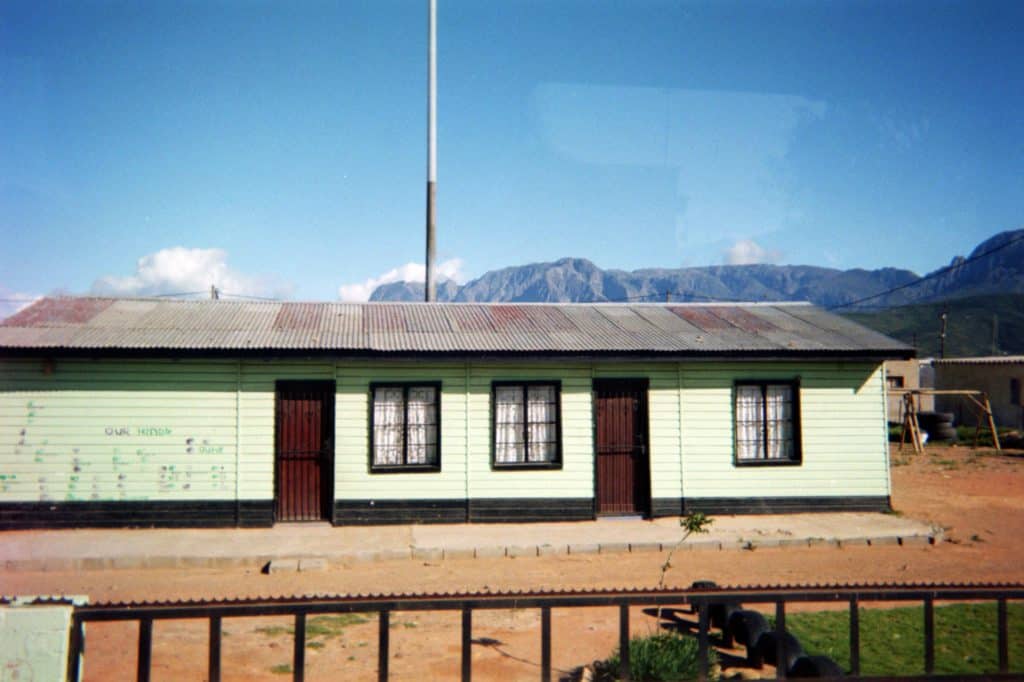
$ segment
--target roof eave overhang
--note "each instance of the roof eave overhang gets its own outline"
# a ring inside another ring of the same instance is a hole
[[[87,359],[231,359],[288,360],[305,359],[328,360],[398,360],[499,361],[503,360],[558,361],[598,361],[658,362],[745,361],[837,360],[867,362],[914,359],[917,352],[911,348],[843,350],[749,350],[627,351],[616,350],[594,351],[464,351],[395,351],[281,348],[196,348],[192,349],[172,348],[20,348],[0,348],[0,357],[74,358]]]

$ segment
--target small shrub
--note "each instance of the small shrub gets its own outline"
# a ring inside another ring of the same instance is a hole
[[[632,638],[629,643],[630,663],[630,678],[639,682],[655,682],[696,679],[698,672],[698,643],[696,639],[682,637],[677,634],[661,633],[656,635]],[[621,657],[617,652],[597,666],[598,679],[605,680],[617,679]],[[714,650],[709,649],[709,670],[715,666],[717,659]]]

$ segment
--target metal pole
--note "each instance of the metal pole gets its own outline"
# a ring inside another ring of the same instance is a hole
[[[436,0],[429,0],[428,79],[428,167],[426,225],[426,249],[425,298],[426,302],[436,301],[436,285],[434,269],[435,255],[435,227],[436,211],[435,207],[436,191]]]

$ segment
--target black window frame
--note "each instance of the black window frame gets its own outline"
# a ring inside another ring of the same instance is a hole
[[[519,470],[558,470],[563,468],[562,435],[561,385],[561,380],[495,380],[491,386],[491,469],[496,471]],[[497,389],[505,387],[523,387],[524,412],[523,429],[524,455],[526,462],[498,462],[496,457],[497,453]],[[528,390],[529,386],[546,386],[554,388],[555,418],[555,455],[553,460],[548,462],[529,461],[529,423],[527,406],[528,400]]]
[[[1022,406],[1022,394],[1021,379],[1012,376],[1009,380],[1010,404],[1017,406]]]
[[[794,379],[746,379],[734,381],[732,394],[733,465],[737,467],[780,466],[802,466],[802,437],[800,399],[800,377]],[[793,410],[792,423],[793,443],[793,457],[785,459],[770,459],[766,457],[758,459],[743,459],[739,458],[737,409],[738,389],[742,386],[757,386],[761,388],[762,400],[762,424],[761,435],[763,440],[764,452],[768,453],[767,404],[767,391],[769,386],[788,386],[792,389]]]
[[[369,386],[369,473],[419,473],[440,472],[442,467],[442,414],[441,410],[442,392],[442,381],[407,381],[405,382],[372,382]],[[436,397],[437,458],[436,463],[420,464],[408,464],[408,426],[408,396],[410,388],[427,388],[434,388]],[[377,464],[375,458],[375,392],[382,388],[403,388],[403,431],[402,464]]]

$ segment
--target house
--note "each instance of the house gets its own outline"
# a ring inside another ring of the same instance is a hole
[[[571,520],[626,514],[656,517],[695,511],[730,513],[888,509],[890,492],[883,361],[912,356],[912,348],[808,304],[642,304],[302,303],[46,297],[0,324],[0,526],[7,528],[89,526],[267,526],[280,521],[325,520],[335,524]]]
[[[930,360],[915,359],[904,360],[887,360],[884,365],[887,388],[890,392],[887,397],[887,418],[890,423],[898,424],[902,423],[904,416],[903,396],[897,392],[901,389],[928,389],[933,388]],[[919,395],[916,399],[916,406],[919,411],[934,411],[934,395]]]
[[[1024,356],[995,356],[937,359],[932,361],[936,389],[960,389],[984,391],[988,396],[997,426],[1019,429],[1024,428],[1024,409],[1022,405],[1021,387],[1024,382]],[[973,405],[955,396],[940,396],[936,397],[938,411],[955,413],[957,424],[975,425],[977,418]]]

